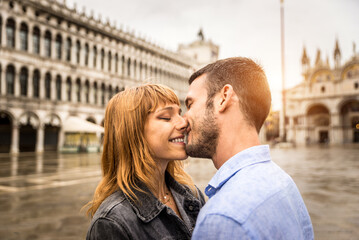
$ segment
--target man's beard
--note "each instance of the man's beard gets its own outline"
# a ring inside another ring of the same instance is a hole
[[[194,134],[192,133],[191,143],[186,146],[186,154],[192,157],[207,158],[212,158],[216,151],[217,143],[218,143],[219,129],[217,125],[216,120],[213,113],[213,107],[207,107],[205,113],[205,117],[201,120],[203,121],[193,122],[191,127],[191,131],[195,131],[199,134],[197,139],[194,139]]]

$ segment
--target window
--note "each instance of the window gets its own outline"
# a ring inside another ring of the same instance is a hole
[[[66,53],[66,61],[70,62],[71,60],[71,51],[72,43],[70,38],[67,38],[66,41],[65,49]]]
[[[55,45],[56,53],[56,58],[60,60],[61,60],[62,56],[62,39],[61,35],[58,34],[56,37]]]
[[[111,72],[112,57],[112,56],[111,52],[108,52],[108,71]]]
[[[85,90],[84,88],[85,92],[85,102],[88,103],[89,103],[89,82],[88,79],[85,83]]]
[[[48,31],[46,31],[45,36],[45,43],[44,41],[45,47],[45,56],[47,57],[51,57],[51,33]]]
[[[105,56],[104,49],[102,49],[101,52],[101,68],[103,71],[104,67],[104,60]]]
[[[105,103],[105,86],[106,85],[102,84],[101,89],[101,104],[104,105]]]
[[[85,66],[88,66],[89,60],[89,45],[87,44],[85,44]]]
[[[33,33],[33,53],[36,54],[40,54],[40,32],[39,28],[35,27],[34,26]]]
[[[325,91],[325,87],[323,85],[321,88],[321,92],[324,93]]]
[[[108,99],[110,100],[111,99],[113,94],[112,90],[112,86],[110,84],[108,91]]]
[[[71,101],[71,97],[72,87],[71,79],[72,78],[68,77],[66,82],[66,86],[67,100],[70,101]]]
[[[15,48],[15,21],[12,19],[8,19],[6,26],[7,42],[7,47],[14,48]]]
[[[45,98],[47,99],[51,99],[51,77],[50,73],[47,73],[45,76]]]
[[[20,95],[23,96],[27,96],[28,84],[28,70],[26,68],[22,68],[20,72]]]
[[[56,99],[60,101],[61,99],[61,98],[62,88],[61,90],[62,85],[61,76],[59,75],[57,75],[56,80]]]
[[[129,57],[127,65],[127,76],[131,76],[131,60]]]
[[[79,41],[77,41],[76,44],[76,63],[79,64],[80,62],[80,58],[81,46]]]
[[[115,73],[118,73],[118,56],[116,53],[115,58]]]
[[[0,15],[0,45],[2,42],[2,25],[3,21],[2,23],[2,18]]]
[[[124,75],[125,67],[125,58],[126,57],[122,56],[121,63],[121,67],[122,75]]]
[[[15,75],[15,71],[14,66],[10,65],[7,67],[6,74],[6,93],[9,95],[14,95],[14,85]]]
[[[96,46],[94,46],[93,51],[93,66],[96,67],[97,65],[97,50]]]
[[[77,79],[76,82],[76,90],[77,102],[81,102],[81,83],[80,79]]]
[[[28,28],[26,24],[24,23],[22,23],[20,29],[20,48],[21,50],[26,51],[28,50]]]
[[[98,99],[97,95],[98,97],[97,93],[98,95],[97,90],[97,84],[95,81],[94,86],[94,103],[97,104],[98,102],[98,101],[97,97]]]
[[[357,89],[359,88],[359,83],[357,82],[354,83],[354,88]]]
[[[33,97],[38,98],[39,96],[39,87],[40,75],[39,70],[34,70],[33,77]]]

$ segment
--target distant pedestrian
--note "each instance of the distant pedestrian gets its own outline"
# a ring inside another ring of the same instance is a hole
[[[276,239],[313,239],[313,230],[311,220],[301,195],[291,177],[271,160],[269,149],[268,145],[260,145],[258,134],[269,112],[271,104],[271,96],[265,74],[261,67],[248,58],[238,58],[220,60],[208,65],[194,73],[189,79],[190,87],[186,99],[187,113],[183,116],[189,121],[188,134],[188,140],[186,148],[187,154],[194,157],[211,158],[215,166],[218,170],[209,183],[205,191],[209,199],[200,212],[193,235],[193,239]]]
[[[179,100],[172,90],[162,85],[152,84],[147,84],[120,92],[111,99],[106,109],[104,128],[105,127],[102,160],[101,160],[103,176],[96,190],[92,201],[87,205],[89,214],[93,217],[87,235],[87,239],[190,239],[200,209],[204,204],[203,194],[196,188],[191,179],[184,171],[182,161],[188,157],[185,151],[184,135],[188,122],[182,118]]]

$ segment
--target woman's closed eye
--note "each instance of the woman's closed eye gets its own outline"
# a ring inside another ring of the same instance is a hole
[[[169,117],[159,117],[160,120],[170,121],[172,119]]]

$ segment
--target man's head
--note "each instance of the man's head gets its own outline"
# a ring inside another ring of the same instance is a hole
[[[192,116],[188,118],[190,125],[190,130],[188,140],[187,151],[188,155],[198,157],[211,157],[215,153],[215,149],[218,143],[219,129],[213,109],[213,101],[215,96],[221,92],[226,85],[231,85],[238,100],[239,110],[248,125],[254,127],[258,133],[269,112],[271,103],[271,95],[265,74],[262,68],[251,59],[239,57],[225,59],[220,60],[208,65],[192,74],[189,80],[190,89],[186,99],[186,105],[190,113],[193,102]],[[200,155],[199,151],[203,148],[202,144],[210,143],[213,147],[205,154]]]

